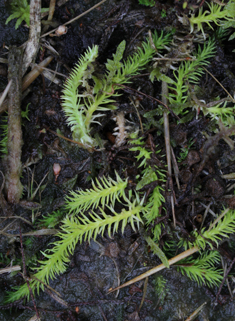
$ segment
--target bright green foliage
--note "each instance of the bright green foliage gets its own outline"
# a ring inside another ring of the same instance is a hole
[[[146,211],[144,216],[147,224],[148,225],[161,215],[159,215],[159,211],[161,207],[165,200],[162,194],[163,189],[160,184],[166,181],[164,170],[160,170],[156,166],[152,168],[151,166],[147,166],[147,161],[151,159],[152,152],[148,151],[146,148],[142,147],[144,143],[141,138],[135,139],[136,133],[133,133],[131,136],[133,139],[130,144],[141,145],[130,148],[131,151],[137,151],[140,153],[135,156],[138,161],[142,158],[141,164],[137,167],[146,167],[142,172],[141,178],[137,184],[136,189],[137,191],[142,189],[145,186],[153,182],[158,182],[159,185],[155,187],[149,198],[147,206],[149,211]],[[159,239],[161,234],[161,228],[162,224],[156,224],[152,230],[153,234],[153,239],[156,243]]]
[[[164,265],[168,268],[169,268],[169,263],[167,258],[164,253],[154,241],[149,237],[145,237],[146,242],[147,242],[150,247],[151,251],[158,256]]]
[[[95,60],[98,55],[98,46],[94,46],[93,48],[89,48],[84,55],[80,59],[78,63],[73,70],[65,84],[63,92],[62,101],[62,106],[67,117],[67,121],[71,127],[72,132],[74,132],[74,138],[79,140],[83,144],[87,144],[92,145],[94,140],[90,137],[85,124],[85,120],[86,114],[83,112],[88,110],[88,105],[86,109],[85,101],[82,103],[82,95],[78,95],[77,88],[85,82],[87,78],[91,78],[91,74],[88,73],[92,67],[91,63]]]
[[[102,208],[98,208],[96,212],[92,210],[88,216],[81,212],[77,216],[75,215],[71,217],[68,216],[62,221],[61,232],[57,235],[60,239],[54,243],[54,247],[50,250],[47,250],[44,254],[46,260],[38,262],[41,264],[37,273],[33,276],[37,278],[30,282],[30,286],[34,294],[37,289],[37,294],[40,289],[44,290],[44,284],[49,284],[50,280],[55,279],[57,275],[65,272],[67,265],[70,261],[70,255],[73,255],[76,244],[83,241],[90,241],[92,237],[95,240],[98,234],[104,235],[103,234],[106,228],[110,237],[115,233],[120,226],[123,233],[126,225],[130,223],[133,229],[139,228],[139,224],[142,223],[141,215],[147,210],[144,205],[144,199],[140,200],[137,194],[133,202],[126,200],[125,205],[127,209],[123,208],[121,213],[117,213],[111,206],[106,206],[113,215],[107,215]],[[16,292],[11,293],[6,302],[12,302],[27,296],[28,300],[30,295],[27,284],[25,284],[18,288]],[[99,209],[100,214],[97,213]]]
[[[153,7],[155,5],[155,1],[153,0],[138,0],[140,4],[147,6]]]
[[[121,213],[117,213],[110,205],[106,207],[111,211],[112,215],[108,215],[99,207],[100,215],[93,211],[90,212],[89,217],[81,212],[79,218],[73,217],[70,219],[66,219],[63,224],[62,228],[67,234],[70,231],[76,230],[80,242],[93,239],[95,240],[98,234],[104,235],[103,234],[106,228],[110,238],[118,229],[119,225],[121,225],[121,230],[123,234],[125,228],[128,223],[130,223],[133,229],[136,230],[135,226],[135,222],[139,229],[139,223],[143,223],[140,214],[146,211],[145,207],[143,205],[143,200],[140,201],[137,197],[133,203],[129,202],[127,204],[129,208],[127,210],[123,208]],[[60,234],[59,235],[60,237],[64,235]]]
[[[174,79],[174,84],[169,86],[169,89],[173,91],[169,95],[169,100],[172,105],[180,106],[182,104],[186,103],[188,96],[188,86],[187,81],[191,83],[197,83],[204,72],[203,66],[207,66],[209,63],[207,60],[214,55],[215,51],[215,42],[209,39],[208,43],[204,43],[203,48],[198,47],[198,52],[195,60],[183,62],[175,72],[174,70],[175,81]],[[181,108],[173,109],[178,115],[182,111]]]
[[[203,7],[199,8],[198,16],[196,18],[194,14],[189,18],[192,33],[194,29],[194,25],[197,25],[197,30],[202,32],[202,33],[205,39],[205,35],[203,27],[203,23],[206,23],[212,30],[213,28],[211,25],[212,22],[218,25],[220,24],[220,19],[224,19],[229,20],[231,16],[229,11],[228,11],[226,6],[224,9],[224,7],[218,4],[214,4],[212,1],[211,3],[207,3],[209,10],[207,10],[203,11]]]
[[[96,209],[100,204],[103,210],[106,205],[110,204],[114,207],[115,201],[120,201],[119,197],[125,197],[124,191],[128,184],[128,180],[122,180],[116,172],[116,182],[110,177],[106,178],[106,177],[101,178],[100,181],[96,178],[95,182],[92,180],[92,186],[93,188],[89,190],[89,189],[82,191],[75,192],[73,191],[69,194],[72,196],[67,197],[67,206],[66,206],[70,213],[72,212],[77,213],[81,211],[85,211],[91,208]]]
[[[17,29],[23,20],[24,20],[29,27],[30,23],[30,5],[27,0],[19,0],[21,1],[16,1],[16,3],[11,5],[13,13],[13,14],[10,15],[6,21],[6,24],[9,24],[7,23],[15,18],[18,18],[15,25],[15,29]]]
[[[231,210],[229,210],[221,220],[210,229],[206,230],[206,228],[203,228],[200,233],[200,234],[196,231],[194,231],[190,234],[196,239],[193,243],[188,241],[182,240],[179,242],[179,246],[183,246],[186,248],[184,249],[190,248],[194,246],[198,246],[200,249],[204,250],[207,244],[209,244],[212,248],[212,244],[209,242],[215,242],[218,246],[218,242],[223,238],[228,238],[230,233],[234,233],[235,229],[235,211]]]
[[[62,98],[62,106],[67,117],[68,123],[71,127],[74,139],[79,141],[86,147],[91,147],[96,144],[94,140],[90,135],[90,125],[97,122],[97,117],[103,116],[104,111],[115,109],[113,97],[121,95],[114,91],[120,88],[120,84],[129,83],[131,77],[141,71],[152,58],[156,51],[151,46],[149,40],[142,43],[142,48],[138,48],[133,56],[129,56],[125,62],[121,62],[125,48],[125,40],[120,43],[115,54],[113,54],[113,60],[108,60],[106,64],[107,72],[101,79],[93,75],[94,69],[92,64],[98,54],[98,47],[94,46],[88,49],[84,55],[79,61],[66,82]],[[153,37],[154,45],[159,50],[163,48],[170,40],[170,35],[164,36],[162,32],[159,37],[155,31]],[[89,79],[93,79],[94,87],[89,84]]]
[[[226,5],[224,10],[226,9],[228,17],[232,18],[231,19],[224,21],[221,22],[221,25],[223,29],[227,29],[233,27],[231,28],[235,28],[235,0],[230,0],[227,5]],[[235,37],[235,32],[233,32],[231,36],[230,35],[229,40],[233,40]]]
[[[57,210],[47,215],[42,217],[44,218],[40,220],[40,224],[39,225],[43,227],[50,228],[54,228],[62,219],[65,213],[65,212],[61,210]]]
[[[28,26],[30,25],[30,5],[27,0],[13,0],[15,1],[11,1],[11,8],[13,12],[8,18],[6,21],[6,24],[12,20],[16,18],[18,18],[15,25],[15,29],[19,29],[18,28],[22,22],[23,21],[25,21]],[[45,8],[40,10],[42,11],[40,12],[45,12],[49,10]]]
[[[139,166],[137,167],[142,167],[142,166],[146,167],[147,165],[147,160],[151,159],[151,157],[152,151],[149,151],[143,147],[141,147],[145,144],[144,141],[142,141],[143,138],[142,137],[140,138],[131,140],[130,143],[133,145],[138,145],[129,149],[131,150],[129,151],[137,151],[139,152],[136,158],[138,162],[141,158],[142,160]],[[131,135],[131,138],[135,138],[133,137],[136,136],[135,132],[134,134]]]
[[[146,222],[147,220],[147,225],[148,225],[152,222],[158,217],[160,216],[160,215],[159,211],[162,205],[165,201],[165,200],[162,194],[162,190],[161,186],[157,186],[153,191],[149,199],[148,205],[149,209],[146,213],[145,216]],[[156,225],[155,226],[152,232],[153,232],[154,237],[153,235],[153,238],[156,243],[159,239],[161,234],[161,226],[162,224],[161,223]]]
[[[136,191],[142,188],[146,185],[151,183],[157,181],[159,185],[155,187],[150,197],[149,196],[148,206],[149,210],[147,211],[145,215],[146,223],[149,225],[153,220],[159,216],[159,209],[165,200],[162,194],[161,195],[162,190],[161,183],[165,182],[165,174],[156,167],[153,170],[149,165],[142,173],[143,175],[141,179],[138,183],[136,187]]]
[[[220,261],[220,254],[216,251],[211,251],[210,253],[206,252],[198,258],[196,259],[191,258],[185,259],[177,263],[177,270],[181,272],[184,276],[186,274],[191,280],[195,280],[199,285],[205,284],[210,287],[219,285],[223,278],[223,270],[215,268],[213,264],[218,264]]]
[[[220,119],[225,126],[230,125],[234,125],[234,107],[227,107],[227,102],[225,102],[221,108],[221,104],[223,103],[219,103],[216,105],[211,107],[205,108],[203,108],[203,114],[205,115],[209,114],[211,118],[216,120],[217,121]]]

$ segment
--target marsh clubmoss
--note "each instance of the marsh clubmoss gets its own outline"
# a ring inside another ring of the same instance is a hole
[[[146,147],[144,141],[135,134],[130,138],[131,150],[135,156],[137,165],[141,173],[134,188],[128,188],[129,180],[117,174],[93,180],[91,188],[83,191],[73,191],[66,197],[66,206],[67,216],[62,220],[59,232],[52,248],[44,251],[44,261],[39,261],[40,265],[29,283],[33,293],[36,294],[66,269],[77,243],[97,238],[98,234],[103,235],[105,230],[110,237],[120,229],[123,233],[128,223],[135,230],[139,229],[141,225],[147,230],[148,234],[145,238],[149,246],[159,257],[165,265],[169,266],[167,257],[157,244],[159,240],[163,223],[155,224],[155,220],[161,215],[160,210],[164,204],[163,190],[162,186],[166,180],[166,173],[163,166],[152,165],[151,158],[156,155]],[[133,55],[122,61],[126,41],[121,42],[112,60],[108,60],[106,64],[106,72],[100,79],[95,73],[95,60],[98,55],[98,46],[94,46],[86,51],[73,70],[64,87],[62,99],[62,106],[73,134],[73,138],[83,144],[85,148],[95,146],[96,142],[90,133],[92,124],[98,122],[107,110],[115,109],[114,100],[120,94],[118,85],[130,82],[130,77],[137,74],[149,63],[156,52],[163,49],[171,40],[171,34],[164,36],[162,32],[160,36],[155,32],[153,36],[154,48],[148,39]],[[207,66],[209,58],[213,56],[215,49],[215,42],[210,39],[202,47],[198,47],[195,60],[183,62],[174,73],[174,78],[168,81],[169,86],[172,90],[169,98],[171,106],[176,113],[180,113],[188,104],[190,83],[197,83],[203,72],[202,66]],[[202,229],[200,233],[192,231],[190,241],[180,238],[175,245],[179,248],[197,246],[203,250],[214,241],[215,245],[223,237],[227,237],[235,231],[235,211],[229,210],[220,221],[214,223],[208,230]],[[220,260],[217,252],[211,251],[192,261],[191,259],[178,265],[178,269],[198,282],[210,285],[218,284],[221,279],[220,271],[212,266]],[[17,287],[15,292],[10,292],[6,302],[12,302],[25,297],[29,300],[30,294],[29,289],[26,283],[22,286]],[[153,188],[147,197],[143,191],[144,187],[152,184]],[[122,210],[117,211],[117,203]],[[160,69],[153,76],[161,73]]]
[[[230,0],[225,6],[220,4],[216,4],[213,2],[209,3],[207,2],[206,4],[208,8],[206,10],[202,7],[200,7],[198,12],[195,16],[194,12],[189,19],[191,32],[193,32],[195,24],[197,27],[197,31],[201,31],[203,35],[204,38],[206,38],[204,30],[204,24],[207,24],[212,30],[213,28],[211,24],[213,23],[217,25],[221,25],[224,28],[234,27],[235,25],[235,19],[234,21],[235,13],[235,2],[234,0]]]
[[[105,111],[111,110],[115,109],[114,102],[114,98],[121,94],[116,91],[120,88],[120,84],[130,83],[131,76],[138,74],[153,57],[156,51],[150,44],[149,40],[142,43],[142,47],[137,49],[134,55],[128,57],[126,61],[121,62],[125,48],[126,43],[122,40],[113,56],[113,60],[108,59],[106,66],[106,72],[101,79],[94,75],[95,70],[93,64],[98,55],[98,45],[88,49],[73,70],[65,84],[62,97],[62,107],[67,117],[67,121],[73,133],[73,138],[81,143],[86,147],[91,147],[96,145],[95,139],[90,135],[91,125],[98,122],[99,123],[98,119],[103,116]],[[163,49],[171,40],[171,34],[164,36],[162,32],[160,36],[155,32],[153,36],[154,46],[159,50]],[[93,81],[93,86],[91,86],[89,80]]]
[[[28,26],[30,25],[30,5],[28,2],[28,0],[13,0],[15,1],[10,1],[11,3],[11,9],[12,13],[7,19],[5,23],[6,24],[7,24],[12,20],[16,18],[17,18],[16,24],[15,25],[15,29],[19,29],[18,28],[23,21],[25,21]],[[50,10],[46,8],[42,8],[41,11],[42,12],[46,12]]]

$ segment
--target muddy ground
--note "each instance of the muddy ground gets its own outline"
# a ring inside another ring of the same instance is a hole
[[[172,267],[149,277],[146,289],[143,281],[122,289],[117,293],[107,294],[108,290],[140,274],[161,263],[157,256],[151,253],[144,240],[142,231],[135,231],[128,225],[123,234],[119,231],[111,239],[106,231],[103,237],[99,236],[95,242],[78,244],[65,273],[50,282],[50,286],[61,294],[63,302],[46,291],[35,296],[35,304],[42,320],[114,320],[165,320],[186,320],[198,307],[206,303],[195,320],[202,321],[211,320],[216,321],[235,320],[235,306],[227,287],[223,287],[220,296],[216,298],[218,287],[200,286]],[[115,112],[107,112],[100,122],[92,127],[92,135],[98,134],[103,142],[103,149],[88,150],[62,138],[58,134],[73,139],[60,103],[61,91],[65,78],[57,74],[58,85],[41,74],[30,86],[21,104],[22,111],[29,110],[27,117],[22,119],[23,142],[21,159],[23,167],[20,181],[24,188],[20,203],[10,204],[6,199],[6,191],[1,187],[0,268],[22,264],[20,234],[46,229],[40,220],[54,211],[62,213],[53,229],[60,230],[60,221],[66,214],[63,208],[66,195],[72,190],[91,188],[91,179],[100,178],[104,175],[114,177],[115,170],[130,181],[129,189],[136,185],[136,176],[140,174],[134,152],[130,151],[128,140],[120,147],[115,146]],[[109,0],[68,26],[67,33],[59,37],[45,36],[41,41],[36,63],[40,62],[51,54],[45,45],[46,40],[58,53],[47,67],[67,77],[71,69],[88,47],[94,44],[100,45],[97,63],[100,73],[106,60],[111,58],[121,40],[127,41],[126,57],[148,37],[148,30],[168,33],[173,30],[191,41],[190,29],[183,26],[177,17],[189,14],[190,6],[199,6],[202,1],[158,1],[150,8],[139,4],[134,0]],[[175,209],[178,233],[190,233],[193,226],[199,227],[205,208],[209,204],[212,211],[217,213],[225,207],[234,208],[234,189],[232,181],[222,176],[234,172],[234,152],[223,139],[211,144],[213,152],[209,154],[192,187],[193,176],[201,163],[203,146],[215,134],[214,130],[218,125],[202,114],[193,112],[184,122],[179,123],[171,112],[170,118],[171,143],[178,163],[181,192],[178,188],[173,174],[173,188],[177,202]],[[161,81],[150,82],[149,67],[133,80],[116,100],[117,109],[124,112],[126,120],[139,125],[139,116],[145,127],[142,135],[148,148],[160,150],[159,158],[164,169],[166,165],[164,136],[159,114],[145,118],[144,113],[159,109],[159,103],[142,94],[161,100]],[[207,68],[233,97],[235,86],[234,40],[228,41],[229,35],[216,42],[216,53]],[[36,314],[32,300],[28,303],[22,300],[3,307],[7,292],[24,283],[21,273],[0,274],[0,320],[29,320]],[[0,29],[1,57],[5,59],[9,45],[21,46],[28,38],[28,28],[23,24],[15,31],[15,19],[6,26],[5,22],[9,14],[9,4],[0,0]],[[43,259],[42,253],[57,237],[50,235],[23,236],[25,269],[38,266],[38,261]],[[61,25],[97,4],[97,0],[71,1],[56,7],[53,18],[57,25]],[[203,98],[207,103],[219,96],[223,98],[227,96],[222,87],[208,73],[200,81],[200,87],[204,89]],[[173,232],[171,208],[169,204],[169,196],[164,189],[165,204],[162,209],[165,225],[159,245],[162,249],[169,233]],[[220,250],[226,263],[230,265],[234,258],[234,236],[220,245]],[[1,64],[0,87],[2,92],[7,84],[7,64]],[[3,188],[7,160],[3,156],[0,165],[2,174],[1,183]],[[157,285],[161,278],[165,280],[163,284],[164,291],[160,292]],[[53,164],[60,164],[60,172],[56,177]],[[131,101],[141,105],[138,116]],[[188,150],[190,154],[182,160],[182,150]],[[44,0],[41,7],[49,7],[49,0]],[[208,28],[207,31],[211,37],[216,32]],[[213,217],[209,217],[205,223],[208,227]],[[233,291],[233,280],[231,276],[229,282]],[[16,217],[21,216],[32,225]],[[234,275],[234,267],[229,274]],[[172,70],[167,74],[172,77]]]

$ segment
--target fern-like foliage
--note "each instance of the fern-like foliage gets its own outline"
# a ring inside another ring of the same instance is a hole
[[[196,259],[192,258],[185,259],[177,263],[177,270],[180,271],[183,275],[187,275],[190,279],[196,281],[200,285],[205,284],[210,287],[219,285],[223,278],[223,269],[217,269],[214,265],[220,263],[220,254],[216,251],[211,251],[210,253],[206,252]]]
[[[221,21],[221,27],[225,30],[229,28],[235,28],[235,0],[230,0],[226,6],[225,7],[225,8],[227,12],[228,17],[230,17],[230,19],[225,21]],[[235,37],[235,32],[234,32],[230,35],[229,40],[233,40]]]
[[[62,219],[65,213],[63,210],[56,210],[51,213],[44,216],[43,215],[43,219],[39,220],[39,226],[49,228],[54,228]]]
[[[221,104],[223,103],[218,103],[217,105],[210,107],[206,108],[202,108],[203,110],[203,114],[206,115],[210,115],[211,119],[215,119],[217,121],[220,119],[225,126],[230,125],[228,126],[234,125],[234,107],[227,107],[227,103],[226,101],[223,105],[222,107]]]
[[[104,177],[99,180],[96,177],[96,181],[92,181],[92,189],[88,189],[83,191],[79,191],[75,192],[73,190],[67,198],[67,204],[66,208],[70,211],[68,212],[78,213],[81,211],[85,211],[91,208],[96,209],[100,204],[103,210],[107,204],[115,205],[115,201],[120,201],[120,197],[125,197],[125,189],[128,183],[128,180],[122,180],[116,172],[116,181],[109,177],[108,178]]]
[[[165,175],[165,171],[157,168],[157,166],[151,167],[152,166],[147,166],[148,162],[151,158],[152,152],[147,150],[144,146],[144,142],[143,142],[142,138],[136,138],[136,133],[131,135],[132,139],[131,144],[138,145],[129,149],[139,153],[135,156],[138,161],[142,161],[138,167],[144,167],[144,170],[142,172],[141,178],[137,184],[136,189],[137,191],[141,189],[145,186],[153,182],[158,182],[158,186],[155,187],[148,200],[147,205],[148,209],[145,213],[144,218],[145,216],[146,224],[148,225],[153,222],[156,218],[160,216],[159,211],[162,205],[165,201],[164,197],[162,194],[163,190],[160,184],[166,181]],[[153,236],[153,240],[158,243],[161,233],[161,229],[162,223],[156,224],[152,230]]]
[[[19,29],[18,28],[22,22],[23,21],[25,21],[28,26],[30,26],[30,5],[27,0],[13,0],[15,1],[11,1],[11,9],[13,13],[8,17],[5,23],[6,24],[7,24],[12,20],[16,18],[17,18],[16,24],[15,25],[15,29]],[[50,9],[43,8],[42,7],[41,12],[46,12]]]
[[[218,4],[214,4],[212,1],[211,3],[207,3],[209,10],[207,10],[203,11],[203,7],[199,8],[198,16],[196,18],[194,14],[189,18],[191,30],[192,33],[194,29],[194,25],[197,25],[197,30],[202,32],[202,33],[205,39],[206,38],[203,27],[203,23],[206,23],[212,30],[213,28],[211,25],[212,22],[218,25],[220,24],[220,20],[222,19],[229,20],[231,16],[227,6],[225,8],[222,6]]]
[[[98,55],[98,46],[94,46],[88,49],[84,55],[82,56],[67,80],[64,87],[62,98],[62,106],[67,117],[67,121],[71,127],[71,129],[74,134],[74,138],[79,140],[82,144],[87,145],[85,144],[92,145],[93,141],[89,134],[85,125],[85,113],[86,107],[82,99],[81,95],[78,95],[77,88],[85,82],[84,78],[90,78],[89,71],[91,65],[94,61]]]
[[[125,40],[120,43],[115,54],[113,54],[113,59],[107,61],[106,65],[107,73],[100,78],[93,75],[94,69],[92,65],[98,54],[98,47],[94,46],[88,49],[84,56],[79,61],[66,82],[62,98],[62,106],[67,117],[68,124],[70,125],[73,133],[73,137],[84,145],[84,147],[90,147],[95,145],[95,141],[90,135],[90,128],[91,124],[97,122],[97,118],[103,116],[105,111],[115,109],[113,97],[120,95],[115,91],[121,87],[118,85],[130,82],[130,77],[141,71],[151,59],[156,52],[149,41],[143,42],[142,47],[137,49],[133,56],[129,56],[126,61],[121,62],[125,48]],[[155,31],[153,38],[154,44],[158,50],[162,49],[170,40],[170,35],[164,36],[162,32],[159,37]],[[88,82],[90,78],[92,81]]]
[[[198,52],[196,55],[196,59],[192,61],[187,61],[182,63],[176,71],[174,71],[175,81],[174,79],[174,84],[169,86],[170,91],[169,100],[172,106],[171,107],[178,106],[187,102],[188,96],[188,90],[189,88],[187,82],[193,83],[197,83],[204,72],[203,66],[207,66],[209,64],[208,59],[214,55],[215,51],[215,42],[210,39],[208,43],[204,43],[203,48],[199,46],[198,48]],[[174,112],[179,113],[182,111],[180,107],[174,110]]]
[[[212,242],[216,243],[218,246],[218,242],[223,238],[228,238],[230,234],[235,232],[235,211],[231,210],[229,210],[225,215],[219,222],[215,224],[213,222],[213,225],[211,229],[206,230],[206,228],[203,228],[199,234],[196,230],[191,233],[191,235],[196,240],[192,242],[181,239],[179,243],[179,246],[184,246],[185,250],[194,246],[198,246],[200,249],[204,250],[207,244],[209,244],[212,248]]]
[[[142,160],[141,161],[140,165],[137,167],[142,167],[142,166],[146,167],[147,165],[147,160],[151,159],[151,157],[152,151],[149,151],[145,148],[144,147],[145,144],[142,137],[138,138],[136,138],[136,133],[134,133],[129,136],[133,139],[129,142],[133,145],[135,145],[135,146],[130,148],[130,151],[134,151],[139,153],[135,156],[137,160],[138,161]]]
[[[75,247],[78,241],[90,241],[92,237],[95,240],[98,234],[104,235],[103,234],[106,228],[110,238],[117,230],[121,226],[122,233],[129,222],[133,229],[139,228],[139,224],[143,222],[140,214],[145,213],[146,209],[144,205],[144,199],[140,200],[137,194],[133,202],[128,201],[123,205],[127,207],[122,209],[121,213],[117,213],[112,206],[107,206],[107,207],[111,214],[107,214],[102,208],[99,208],[99,214],[92,210],[89,217],[82,212],[77,216],[68,216],[63,220],[60,233],[58,233],[59,240],[55,242],[53,248],[43,253],[46,259],[39,262],[41,264],[33,278],[30,282],[30,286],[33,292],[37,291],[37,294],[40,289],[44,289],[45,284],[49,284],[49,281],[55,279],[57,275],[61,274],[65,271],[70,260],[70,255],[73,255]],[[7,302],[11,302],[26,297],[28,300],[30,295],[27,283],[16,289],[16,292],[10,293]]]

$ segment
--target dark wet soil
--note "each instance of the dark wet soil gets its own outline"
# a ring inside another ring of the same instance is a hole
[[[172,267],[150,277],[142,306],[139,311],[144,292],[144,281],[123,289],[117,293],[107,294],[108,290],[115,287],[161,263],[149,250],[141,232],[134,232],[129,225],[123,235],[120,230],[112,239],[106,233],[95,242],[78,244],[65,273],[51,282],[50,286],[61,294],[63,301],[53,297],[53,293],[41,292],[34,300],[42,320],[142,320],[146,321],[159,320],[184,320],[201,305],[207,303],[196,321],[208,320],[219,321],[235,320],[235,306],[226,287],[223,287],[220,299],[216,301],[217,289],[198,285]],[[56,85],[41,75],[33,82],[27,95],[22,101],[21,110],[29,109],[28,117],[22,120],[23,135],[22,160],[23,168],[21,181],[25,189],[21,203],[7,207],[4,193],[1,189],[1,217],[13,213],[31,222],[33,226],[17,219],[1,218],[0,251],[0,268],[12,265],[22,264],[19,235],[19,224],[23,233],[41,229],[40,219],[54,211],[62,211],[65,197],[71,190],[91,188],[91,179],[105,175],[114,176],[115,171],[128,177],[131,183],[129,189],[136,186],[136,176],[141,174],[137,163],[128,143],[120,147],[115,147],[114,129],[116,125],[113,113],[108,111],[101,124],[94,124],[92,135],[97,133],[105,142],[103,150],[88,151],[60,137],[56,133],[72,139],[61,105],[61,85]],[[174,180],[178,234],[187,237],[194,227],[199,228],[206,205],[211,204],[211,210],[216,213],[226,207],[235,208],[234,197],[226,198],[227,190],[231,185],[230,195],[235,192],[231,182],[222,176],[234,172],[234,153],[225,141],[214,139],[216,123],[203,116],[189,115],[185,121],[179,122],[172,112],[170,118],[171,143],[178,163],[180,183],[182,187],[179,191]],[[49,37],[45,38],[58,53],[48,67],[66,76],[87,48],[95,44],[99,45],[99,57],[96,65],[102,73],[104,63],[111,58],[119,43],[125,39],[127,43],[126,57],[148,36],[148,30],[167,31],[174,29],[185,36],[186,32],[177,17],[188,13],[190,5],[198,5],[197,0],[185,1],[189,4],[183,9],[183,1],[156,1],[156,5],[151,8],[139,5],[137,1],[109,0],[68,27],[68,32],[60,37]],[[155,115],[145,119],[144,114],[153,111],[160,105],[137,91],[161,100],[161,83],[149,81],[149,70],[145,70],[141,76],[135,78],[116,101],[118,109],[125,112],[126,121],[139,124],[139,119],[130,100],[141,102],[140,116],[146,127],[143,136],[147,147],[161,150],[156,164],[165,168],[165,145],[162,124],[158,124],[161,116]],[[233,49],[234,41],[228,41],[228,37],[216,44],[216,54],[207,68],[233,96],[235,79],[233,74],[235,66]],[[25,282],[20,274],[15,273],[10,275],[0,274],[0,320],[30,320],[35,314],[34,304],[21,301],[3,309],[6,292]],[[0,0],[0,52],[4,58],[7,45],[22,45],[28,39],[28,28],[22,25],[16,32],[13,20],[6,27],[5,22],[9,14],[9,6]],[[38,261],[43,259],[42,253],[57,237],[40,235],[23,238],[26,267],[37,267]],[[60,25],[85,11],[98,2],[94,0],[80,1],[70,1],[55,8],[54,20]],[[218,96],[227,97],[219,84],[211,78],[203,77],[199,85],[203,89],[202,98],[208,102]],[[164,229],[159,243],[162,248],[169,233],[173,231],[169,196],[165,186]],[[234,235],[230,240],[220,245],[220,252],[229,265],[234,257]],[[0,90],[4,90],[7,83],[7,65],[0,64]],[[38,63],[50,54],[42,42],[36,61]],[[56,178],[53,169],[54,164],[59,164],[62,169]],[[182,158],[182,150],[189,148],[188,157]],[[165,281],[163,295],[159,290],[161,280]],[[0,164],[0,169],[4,174],[4,157]],[[49,7],[49,1],[44,0],[41,7]],[[210,224],[212,217],[206,219],[206,227]],[[65,78],[58,76],[62,85]],[[55,228],[59,228],[60,216]],[[208,29],[211,36],[214,32]]]

